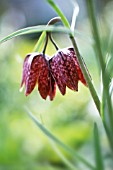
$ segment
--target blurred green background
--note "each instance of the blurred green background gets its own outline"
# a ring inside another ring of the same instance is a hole
[[[24,92],[20,93],[19,91],[22,73],[22,65],[26,54],[32,51],[34,46],[38,39],[39,34],[33,34],[19,37],[0,45],[0,170],[57,170],[68,169],[63,162],[55,152],[50,143],[41,131],[36,126],[29,117],[26,112],[25,107],[28,107],[45,126],[65,143],[69,145],[84,157],[91,162],[94,163],[94,151],[93,134],[94,122],[98,122],[99,129],[104,158],[106,163],[107,170],[110,170],[110,161],[108,161],[109,155],[109,147],[105,132],[95,106],[91,98],[88,88],[85,87],[79,82],[79,92],[74,92],[68,89],[65,96],[61,95],[58,89],[57,90],[55,99],[52,102],[48,99],[45,101],[41,98],[36,87],[32,94],[27,97],[24,96]],[[0,0],[0,39],[18,29],[33,25],[46,24],[52,17],[57,16],[49,6],[46,1],[42,0]],[[90,32],[86,9],[85,2],[84,0],[78,0],[80,11],[77,19],[76,28],[80,33],[76,35],[76,38],[79,49],[85,61],[99,95],[101,92],[101,81],[97,58],[95,55],[93,48],[93,41]],[[95,2],[96,4],[97,15],[99,20],[99,25],[101,40],[103,51],[106,54],[105,46],[107,48],[111,34],[113,17],[113,1],[107,1],[100,0]],[[56,1],[71,23],[71,17],[73,9],[73,5],[70,1],[56,0]],[[54,34],[53,36],[59,47],[62,48],[72,45],[69,39],[66,35],[58,34]],[[70,160],[85,170],[87,168],[76,162],[76,160],[62,150],[66,157]],[[47,49],[47,54],[51,55],[55,52],[53,47],[50,42]]]

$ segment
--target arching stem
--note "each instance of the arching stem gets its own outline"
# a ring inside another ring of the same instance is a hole
[[[57,51],[59,48],[53,39],[51,35],[51,33],[48,33],[50,39],[52,43],[56,49]]]
[[[46,33],[46,38],[44,47],[42,53],[45,54],[46,49],[48,41],[48,33]]]
[[[57,51],[59,49],[52,37],[50,32],[46,32],[46,39],[43,51],[42,53],[45,54],[46,49],[48,41],[48,38],[50,38],[50,40],[56,49]],[[48,22],[47,26],[50,25],[52,25],[56,23],[61,21],[61,18],[59,17],[55,17],[53,18]]]

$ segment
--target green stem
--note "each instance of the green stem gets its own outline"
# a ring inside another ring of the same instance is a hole
[[[104,170],[105,168],[104,167],[104,163],[102,155],[102,151],[100,141],[98,129],[96,122],[94,125],[94,147],[95,157],[96,169],[99,170]]]
[[[68,21],[62,12],[59,8],[54,2],[53,0],[47,0],[48,2],[58,14],[60,16],[63,23],[67,28],[70,28],[70,25]]]
[[[102,74],[103,88],[104,92],[105,90],[106,99],[108,107],[108,113],[109,121],[111,129],[112,132],[113,130],[113,112],[111,100],[109,93],[109,85],[108,81],[109,82],[107,73],[105,69],[105,64],[102,53],[100,39],[97,26],[95,12],[94,14],[94,9],[92,0],[86,0],[87,3],[87,7],[89,15],[91,25],[93,36],[95,41],[95,45],[97,50],[99,62],[100,66],[102,70]]]
[[[98,111],[99,111],[99,115],[100,113],[100,106],[101,104],[95,89],[94,87],[91,79],[88,72],[83,59],[80,54],[75,40],[72,34],[70,37],[71,40],[76,53],[77,57],[79,63],[84,76],[88,86],[91,94],[96,106]]]
[[[105,121],[103,122],[105,129],[108,139],[109,144],[111,148],[112,153],[111,151],[111,153],[113,158],[113,137],[112,133],[110,133],[109,129],[106,122]]]
[[[106,109],[106,105],[107,103],[105,99],[106,98],[104,89],[102,93],[102,98],[101,111],[101,116],[103,123],[106,133],[107,137],[108,137],[108,141],[112,151],[112,157],[113,155],[113,137],[112,133],[110,133],[109,129],[109,125],[106,121],[105,118],[107,110]]]

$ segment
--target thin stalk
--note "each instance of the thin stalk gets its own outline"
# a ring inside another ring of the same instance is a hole
[[[107,127],[110,125],[105,121],[105,116],[107,111],[106,106],[107,103],[105,99],[106,99],[105,92],[103,89],[102,94],[102,98],[101,111],[101,116],[103,123],[106,133],[106,136],[107,134],[109,144],[112,150],[112,157],[113,155],[113,136],[111,132],[110,134],[109,128],[111,127]]]
[[[53,39],[50,32],[49,34],[48,32],[49,36],[49,37],[56,50],[58,50],[59,49],[57,45]]]
[[[112,152],[111,153],[113,158],[113,137],[111,132],[110,134],[110,132],[107,125],[105,121],[103,123],[105,128],[106,134],[107,135],[109,144],[111,148]]]
[[[109,85],[108,81],[109,82],[107,73],[105,69],[105,63],[104,61],[102,52],[101,47],[100,39],[97,26],[95,13],[94,12],[93,1],[91,0],[86,0],[87,4],[87,7],[89,15],[90,22],[92,30],[93,36],[95,41],[95,45],[98,53],[99,61],[100,66],[102,70],[102,74],[103,88],[104,92],[105,90],[106,99],[108,107],[108,111],[109,121],[111,129],[112,132],[113,130],[113,112],[111,100],[109,93]]]
[[[99,134],[97,125],[95,122],[94,127],[94,146],[95,156],[96,170],[102,170],[106,169],[104,168],[104,164],[102,154],[102,150],[100,142]]]
[[[50,40],[54,46],[57,51],[59,49],[52,37],[50,32],[46,32],[46,39],[44,47],[42,53],[45,54],[46,49],[48,42],[48,38],[50,38]]]
[[[42,51],[45,52],[48,40],[48,35],[49,37],[56,49],[58,49],[57,45],[56,45],[51,36],[51,34],[45,31],[43,31],[40,37],[35,46],[33,50],[33,52],[35,52],[39,51],[39,50],[45,39],[46,37],[46,42],[44,46],[45,49]],[[59,17],[55,17],[51,19],[47,24],[47,26],[50,25],[52,25],[56,23],[61,21],[61,18]]]

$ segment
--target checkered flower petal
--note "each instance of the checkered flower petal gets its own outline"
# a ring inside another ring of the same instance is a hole
[[[45,58],[43,56],[42,61],[40,65],[40,73],[38,79],[38,89],[40,94],[43,99],[46,99],[49,93],[50,89],[50,80],[49,73],[48,64]]]
[[[75,64],[77,71],[79,79],[85,86],[87,86],[86,81],[84,77],[81,69],[79,64],[75,53],[73,48],[68,48],[68,50],[70,54],[71,57],[72,55],[72,58]]]
[[[65,72],[65,69],[63,67],[64,61],[62,59],[61,55],[58,54],[60,53],[56,53],[53,58],[49,61],[50,69],[51,72],[53,76],[60,91],[63,96],[66,92],[66,82],[65,81],[63,72]]]
[[[54,78],[57,85],[62,95],[64,95],[66,92],[66,86],[72,90],[77,91],[78,91],[78,83],[79,79],[85,86],[86,84],[86,82],[81,69],[79,64],[75,53],[73,48],[63,48],[65,49],[58,50],[54,56],[53,56],[49,62],[50,68],[51,73]]]
[[[66,71],[63,71],[64,79],[67,87],[71,89],[72,90],[78,91],[78,76],[76,68],[72,58],[68,50],[66,49],[61,50],[63,51],[59,51],[59,53],[61,56],[64,63],[62,68],[64,68],[62,69]]]
[[[40,57],[37,53],[31,53],[33,54],[28,54],[25,59],[24,61],[23,68],[23,72],[22,79],[21,88],[25,83],[25,88],[26,88],[25,92],[26,96],[30,94],[34,88],[36,84],[39,72],[38,61]]]
[[[22,79],[20,87],[21,87],[25,84],[23,83],[26,83],[26,79],[28,70],[28,60],[30,55],[27,55],[24,60],[23,67]]]

